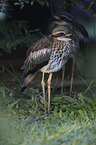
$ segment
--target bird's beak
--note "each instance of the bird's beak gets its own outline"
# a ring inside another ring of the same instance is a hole
[[[27,85],[26,87],[24,82],[21,88],[21,92],[24,92],[27,87]]]

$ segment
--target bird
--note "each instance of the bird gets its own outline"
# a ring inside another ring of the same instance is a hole
[[[52,74],[59,71],[65,65],[69,59],[69,58],[73,58],[80,50],[80,47],[88,41],[88,34],[85,28],[81,24],[76,22],[70,14],[64,13],[63,14],[54,16],[54,27],[51,34],[43,36],[43,37],[33,44],[31,46],[28,50],[26,54],[26,58],[24,63],[22,67],[23,73],[24,82],[21,89],[22,90],[24,91],[28,84],[33,78],[32,79],[32,74],[35,75],[35,74],[39,69],[42,73],[42,78],[41,83],[43,92],[44,100],[45,112],[45,116],[48,115],[50,115],[50,100],[51,90],[50,86],[51,84]],[[48,84],[48,112],[46,108],[45,87],[45,84],[44,77],[47,72],[49,75],[47,82]]]

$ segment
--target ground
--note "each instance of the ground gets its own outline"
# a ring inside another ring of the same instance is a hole
[[[64,89],[64,93],[60,93],[62,70],[58,73],[54,73],[52,80],[51,101],[51,115],[46,119],[39,120],[27,125],[24,121],[28,117],[33,115],[35,108],[35,97],[37,96],[38,109],[37,111],[36,118],[44,114],[44,103],[41,86],[41,73],[39,72],[36,77],[33,81],[31,85],[26,89],[25,93],[21,93],[20,90],[23,80],[22,75],[22,71],[11,66],[11,68],[2,67],[0,71],[0,144],[3,145],[18,145],[16,144],[25,145],[53,145],[53,144],[60,145],[96,145],[96,81],[95,76],[96,72],[94,68],[95,68],[95,61],[91,61],[89,57],[89,60],[83,68],[85,68],[85,74],[81,75],[84,70],[80,71],[81,70],[80,64],[81,60],[78,61],[79,65],[75,65],[75,70],[72,95],[70,98],[69,93],[70,80],[71,68],[68,72],[69,64],[66,65],[67,73],[65,74]],[[47,101],[47,85],[46,87],[46,103]],[[48,75],[46,75],[45,80],[47,80]],[[77,69],[77,66],[79,66],[80,68]],[[92,57],[94,60],[95,57]],[[78,70],[79,69],[79,73]]]
[[[26,125],[25,124],[24,120],[30,116],[32,116],[33,113],[35,109],[34,96],[38,95],[38,109],[36,117],[38,117],[44,114],[44,106],[42,92],[40,95],[39,93],[42,91],[40,85],[40,74],[38,74],[38,82],[36,83],[38,87],[37,88],[34,84],[29,86],[25,93],[20,93],[20,85],[22,73],[20,72],[12,72],[12,70],[4,71],[6,72],[1,73],[2,75],[0,87],[0,144],[5,145],[15,145],[19,144],[24,145],[34,145],[36,144],[41,145],[46,144],[54,145],[52,144],[60,145],[58,144],[71,145],[69,144],[76,145],[95,145],[96,143],[96,95],[94,91],[90,93],[90,88],[91,88],[90,84],[84,88],[86,90],[81,92],[76,92],[76,85],[73,86],[74,92],[72,97],[68,96],[68,92],[60,94],[60,87],[51,94],[51,114],[48,119],[36,121],[30,124]],[[54,77],[53,79],[53,85],[56,84]],[[69,89],[65,86],[65,90]],[[56,89],[53,86],[53,90]],[[47,98],[46,96],[46,100],[47,102]],[[58,82],[57,85],[58,87]]]

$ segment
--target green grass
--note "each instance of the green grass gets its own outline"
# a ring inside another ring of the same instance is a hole
[[[1,117],[0,129],[1,139],[0,144],[5,145],[15,145],[19,144],[26,145],[47,145],[51,144],[52,145],[56,144],[73,145],[95,145],[96,143],[96,119],[94,120],[87,119],[83,120],[79,118],[79,120],[73,120],[69,118],[66,118],[66,114],[65,116],[64,113],[61,119],[57,114],[54,118],[54,116],[50,119],[48,119],[43,122],[37,122],[26,126],[18,121],[9,121],[9,119],[4,117]]]
[[[28,125],[25,125],[23,122],[27,117],[32,115],[34,111],[35,107],[34,100],[34,96],[36,95],[36,91],[32,94],[30,90],[27,90],[26,94],[22,94],[18,92],[18,90],[9,89],[13,87],[0,86],[0,145],[48,145],[52,145],[56,144],[57,145],[96,145],[96,94],[92,95],[93,96],[88,97],[83,93],[79,93],[75,95],[74,95],[73,99],[69,97],[68,97],[64,94],[52,96],[51,99],[51,116],[45,120],[35,122]],[[44,114],[43,99],[43,97],[41,93],[38,97],[38,103],[39,107],[38,108],[37,117],[43,114]]]
[[[56,144],[73,145],[95,145],[96,143],[96,119],[91,119],[87,118],[86,120],[86,115],[83,120],[82,117],[82,116],[77,119],[75,119],[73,120],[67,117],[66,118],[66,114],[63,114],[61,118],[57,113],[54,117],[54,114],[51,119],[47,119],[43,122],[37,122],[26,126],[22,123],[17,120],[17,119],[14,121],[5,116],[0,115],[0,144],[5,145],[15,145],[19,144],[26,145],[47,145],[51,144],[52,145]]]

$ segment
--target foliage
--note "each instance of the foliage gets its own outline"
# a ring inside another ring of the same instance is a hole
[[[48,145],[48,144],[52,145],[56,144],[57,145],[61,144],[68,145],[72,144],[73,145],[77,145],[75,144],[82,145],[87,145],[92,144],[90,145],[95,145],[96,139],[96,125],[95,127],[96,120],[80,120],[82,121],[74,120],[74,121],[69,118],[66,117],[66,115],[63,115],[63,117],[61,119],[58,114],[56,116],[50,119],[45,120],[45,122],[37,122],[32,124],[28,126],[24,126],[23,124],[19,124],[19,121],[17,121],[17,123],[13,121],[13,122],[3,116],[1,116],[0,121],[0,125],[1,131],[0,129],[1,144],[14,145],[12,144],[17,145],[17,144],[24,145],[32,145],[30,144],[36,145],[34,144],[43,145]],[[7,125],[10,124],[9,126]]]
[[[14,5],[19,5],[21,9],[23,8],[25,4],[28,4],[33,5],[35,1],[37,1],[41,6],[45,5],[49,6],[49,4],[48,0],[16,0],[14,1]],[[9,10],[10,6],[8,4],[8,0],[4,0],[0,1],[0,11],[6,13],[7,15],[6,11],[6,8],[8,8]]]
[[[29,125],[25,126],[25,123],[23,122],[28,116],[32,116],[35,109],[35,104],[34,100],[37,94],[37,96],[38,110],[36,116],[36,117],[40,116],[45,113],[44,112],[44,106],[43,102],[44,102],[43,98],[42,93],[39,92],[37,88],[35,89],[31,88],[27,89],[25,93],[20,93],[19,89],[21,85],[21,83],[17,76],[11,72],[10,73],[10,74],[12,78],[6,81],[3,81],[0,85],[0,144],[15,145],[19,144],[22,145],[29,145],[33,144],[33,145],[37,144],[40,145],[51,144],[51,145],[55,144],[60,145],[58,144],[71,145],[69,144],[76,145],[74,144],[83,145],[89,145],[87,144],[95,145],[96,141],[96,94],[94,93],[90,95],[90,97],[87,96],[86,93],[81,92],[77,93],[75,91],[75,95],[73,97],[69,97],[67,93],[56,95],[52,95],[51,100],[51,114],[53,114],[46,119],[47,120],[38,121]],[[46,98],[46,103],[47,101],[47,96]]]
[[[5,39],[2,39],[0,42],[0,49],[2,49],[7,52],[11,52],[12,49],[16,49],[17,45],[21,43],[25,43],[28,47],[34,42],[40,38],[40,36],[39,38],[37,33],[37,38],[38,39],[34,40],[34,34],[32,34],[28,28],[28,23],[25,21],[20,21],[14,20],[16,21],[8,22],[9,21],[5,22],[0,22],[0,26],[1,30],[0,28],[1,33]],[[31,1],[25,0],[17,0],[17,3],[15,0],[14,3],[15,5],[19,5],[23,8],[26,3],[30,3],[32,5],[34,4],[35,0],[29,0]],[[1,6],[1,10],[6,13],[6,10],[8,6],[10,10],[11,9],[9,5],[5,3],[7,2],[7,1],[2,0],[0,6]],[[81,6],[78,1],[72,1],[72,3],[68,3],[67,1],[64,1],[64,7],[67,7],[67,5],[71,4],[75,6],[77,4]],[[46,0],[41,0],[43,1],[37,0],[40,4],[41,5],[47,4],[48,6],[48,1]],[[92,3],[88,3],[87,5],[86,3],[87,7],[84,6],[84,4],[81,5],[85,7],[85,9],[88,9],[90,5],[90,10],[91,8],[92,7],[94,3],[93,3],[91,7],[90,4]],[[36,31],[38,31],[37,29]],[[94,12],[95,14],[95,11]],[[35,33],[35,30],[34,31]]]
[[[15,90],[2,86],[0,89],[0,140],[0,144],[6,144],[7,142],[7,145],[14,144],[31,145],[31,144],[35,145],[36,144],[41,145],[46,144],[51,144],[51,145],[55,144],[60,145],[58,144],[71,145],[69,144],[76,145],[74,144],[82,145],[86,145],[90,144],[94,145],[96,141],[96,110],[96,95],[94,95],[92,99],[87,97],[82,93],[77,94],[76,100],[75,101],[70,98],[66,97],[64,94],[60,96],[60,95],[52,97],[51,103],[54,104],[54,109],[53,109],[51,118],[37,122],[31,124],[26,126],[23,122],[25,118],[32,115],[35,107],[34,102],[33,96],[36,95],[36,92],[30,93],[30,89],[29,91],[28,89],[26,94],[21,94],[16,90]],[[39,105],[37,116],[40,115],[45,112],[41,109]],[[40,101],[43,97],[39,95],[39,96]],[[40,103],[39,100],[38,103]]]
[[[2,1],[4,0],[0,0],[0,11],[3,11],[5,9],[6,5],[6,0]]]
[[[2,34],[4,38],[0,41],[0,48],[7,52],[11,52],[12,49],[16,49],[16,46],[21,43],[23,43],[27,45],[28,48],[34,41],[38,40],[40,36],[39,37],[40,33],[35,34],[31,34],[31,32],[35,32],[39,30],[33,30],[35,31],[28,30],[28,25],[26,21],[19,21],[15,20],[11,22],[0,22],[0,26],[1,30],[0,28]],[[36,36],[38,37],[34,37],[34,35]]]
[[[73,0],[69,0],[71,1],[65,0],[64,1],[64,7],[66,10],[67,6],[73,6],[73,7],[77,5],[78,5],[84,9],[85,11],[85,9],[91,13],[95,18],[96,16],[96,0],[85,1],[75,0],[77,1]],[[21,9],[23,8],[25,4],[28,4],[33,5],[35,1],[37,1],[41,6],[45,5],[49,6],[49,1],[48,0],[16,0],[15,2],[14,0],[14,5],[19,5]],[[6,8],[11,7],[9,7],[7,1],[9,0],[1,0],[0,5],[0,11],[4,12],[5,14],[6,12]],[[50,0],[50,4],[51,2],[51,0]]]
[[[46,4],[48,7],[49,5],[48,0],[29,0],[31,1],[27,0],[18,0],[18,1],[13,4],[15,5],[19,5],[21,9],[25,6],[23,5],[30,3],[30,5],[33,5],[35,1],[40,2],[38,3],[42,6]]]

